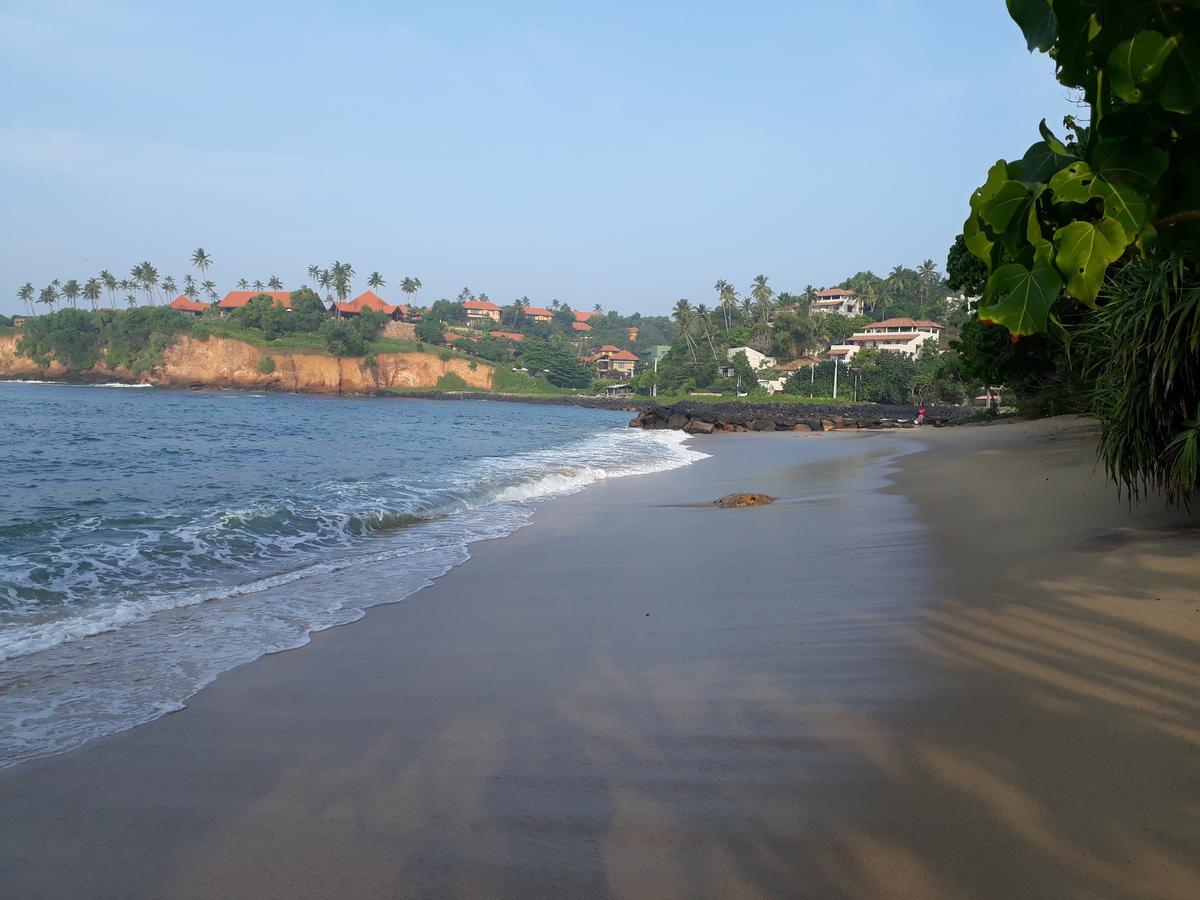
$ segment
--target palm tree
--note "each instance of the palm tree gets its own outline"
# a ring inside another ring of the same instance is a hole
[[[134,294],[131,293],[126,296],[126,303],[128,307],[132,308],[137,306],[137,300]]]
[[[718,357],[713,343],[710,325],[709,310],[705,304],[699,304],[696,308],[696,318],[708,343],[714,359]]]
[[[420,280],[410,276],[406,276],[402,281],[401,286],[401,290],[410,297],[410,306],[413,295],[421,289],[422,285]]]
[[[132,268],[131,273],[131,278],[135,284],[140,284],[141,288],[146,292],[148,300],[153,303],[153,289],[157,285],[159,278],[156,268],[147,261],[144,262]]]
[[[679,299],[673,309],[672,316],[679,326],[681,335],[684,339],[694,362],[696,362],[695,348],[691,333],[692,319],[691,308],[688,299]]]
[[[457,298],[458,302],[463,302],[473,300],[475,299],[473,292],[471,291],[469,287],[465,286],[460,292]]]
[[[115,293],[118,286],[118,280],[107,270],[103,270],[98,277],[109,294],[110,300],[110,305],[115,306]]]
[[[118,282],[118,286],[121,291],[127,292],[133,289],[134,284],[131,280],[127,279],[123,279]]]
[[[936,263],[931,259],[925,259],[918,267],[916,271],[922,281],[930,281],[938,279],[939,275]]]
[[[260,291],[264,290],[265,285],[261,279],[256,279],[253,283],[253,289],[256,291]]]
[[[513,309],[512,327],[516,327],[523,313],[523,310],[529,306],[530,302],[528,298],[524,296],[515,300],[512,305]]]
[[[309,265],[307,268],[307,275],[308,279],[313,281],[315,285],[319,285],[320,267],[316,265]]]
[[[211,280],[206,280],[202,283],[201,287],[205,294],[214,302],[217,300],[217,293],[215,283]]]
[[[557,310],[563,304],[556,298],[552,300],[550,305],[552,309]]]
[[[379,272],[373,271],[368,278],[368,286],[373,290],[380,288],[385,286],[386,282]]]
[[[184,277],[184,293],[190,298],[194,298],[196,294],[196,285],[195,278],[190,273]]]
[[[102,293],[102,287],[99,277],[90,277],[85,283],[82,290],[82,294],[90,303],[93,310],[95,312],[97,302]]]
[[[55,304],[58,300],[58,290],[56,285],[53,281],[51,284],[41,290],[39,296],[38,303],[48,306],[52,313]]]
[[[81,292],[81,287],[78,281],[72,278],[67,281],[63,286],[62,292],[63,296],[73,309],[76,307],[76,302]]]
[[[206,274],[212,263],[212,257],[205,252],[202,248],[197,248],[193,253],[191,259],[192,264],[202,276]]]
[[[818,299],[818,292],[811,284],[807,284],[804,289],[802,295],[804,301],[807,306],[811,308],[812,303]]]
[[[601,303],[596,303],[593,307],[593,311],[598,315],[603,314],[603,307]]]
[[[250,283],[246,278],[241,278],[237,283],[239,290],[245,291],[250,289]]]
[[[320,271],[318,275],[318,283],[321,289],[325,291],[326,302],[332,302],[332,297],[330,291],[333,281],[332,275],[328,269]]]
[[[743,297],[740,302],[739,310],[742,323],[744,324],[750,321],[752,310],[752,300],[748,297]]]
[[[731,326],[732,311],[736,308],[737,294],[731,283],[724,279],[720,279],[714,284],[714,288],[717,292],[724,320],[725,330],[727,333]]]
[[[26,282],[19,290],[17,295],[19,299],[26,304],[31,316],[33,313],[33,305],[35,294],[35,290],[31,282]]]
[[[172,276],[168,275],[162,280],[162,289],[164,293],[164,297],[174,295],[177,290],[177,284]]]
[[[268,286],[271,290],[278,291],[283,290],[283,284],[279,277],[273,275],[268,281]]]
[[[334,290],[339,300],[344,303],[351,291],[352,283],[355,273],[350,263],[343,263],[335,260],[330,269]]]
[[[760,274],[753,279],[753,286],[750,293],[756,304],[756,308],[763,317],[763,324],[769,324],[771,305],[771,299],[774,295],[773,289],[769,287],[767,276]]]

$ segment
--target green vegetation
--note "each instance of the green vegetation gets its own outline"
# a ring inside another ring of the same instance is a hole
[[[64,309],[56,313],[29,318],[16,345],[18,351],[44,367],[54,359],[73,370],[87,369],[100,362],[110,367],[123,366],[136,374],[162,363],[164,351],[178,335],[190,332],[190,322],[178,313],[159,307],[148,307],[119,312],[105,311],[93,313],[77,309]]]
[[[1200,378],[1197,374],[1197,349],[1200,345],[1200,266],[1196,256],[1200,243],[1200,139],[1200,8],[1194,3],[1127,2],[1113,0],[1010,0],[1009,9],[1033,50],[1053,57],[1059,82],[1077,91],[1088,111],[1086,127],[1070,116],[1064,121],[1067,137],[1060,139],[1042,122],[1040,137],[1019,160],[997,162],[970,201],[971,212],[946,266],[965,291],[983,287],[978,309],[955,345],[967,375],[1016,388],[1023,411],[1042,414],[1075,410],[1095,413],[1102,425],[1100,454],[1110,478],[1132,498],[1156,489],[1173,502],[1187,504],[1200,483]],[[982,271],[963,255],[963,247],[980,260]]]
[[[461,376],[449,372],[440,376],[436,384],[437,391],[455,392],[468,391],[470,387]]]
[[[267,355],[260,358],[256,367],[259,372],[263,374],[272,374],[276,369],[276,362],[272,356]]]

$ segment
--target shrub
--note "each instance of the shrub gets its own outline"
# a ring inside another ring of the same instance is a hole
[[[267,355],[260,358],[257,365],[258,372],[264,374],[272,374],[276,369],[276,362],[272,356]]]
[[[338,357],[357,356],[364,355],[366,348],[366,343],[356,329],[345,321],[329,319],[323,322],[321,326],[320,333],[329,352]]]
[[[459,392],[471,389],[468,384],[458,375],[454,373],[445,373],[440,377],[436,383],[436,389],[440,391],[455,391]]]

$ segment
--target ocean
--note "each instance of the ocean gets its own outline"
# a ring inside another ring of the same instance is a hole
[[[627,413],[500,402],[363,399],[0,382],[0,767],[53,754],[182,708],[186,699],[222,672],[268,653],[302,646],[313,631],[352,622],[369,606],[401,601],[469,558],[472,542],[506,536],[529,521],[539,502],[603,479],[679,468],[703,457],[679,432],[629,430]]]

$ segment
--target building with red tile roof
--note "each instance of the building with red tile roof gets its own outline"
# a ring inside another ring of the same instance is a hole
[[[836,288],[817,291],[817,300],[812,302],[811,307],[813,312],[827,312],[839,314],[847,317],[861,315],[864,308],[862,302],[853,290]]]
[[[381,313],[394,320],[400,320],[406,318],[411,314],[411,310],[405,305],[395,305],[389,304],[372,291],[368,290],[352,300],[347,302],[334,302],[332,309],[336,318],[350,318],[360,315],[365,308]]]
[[[198,317],[211,308],[210,304],[192,300],[185,294],[181,294],[169,303],[169,308],[193,317]]]
[[[522,316],[535,321],[549,322],[554,318],[554,311],[545,308],[529,306],[522,309]]]
[[[490,319],[497,322],[500,320],[500,307],[489,301],[470,300],[463,303],[463,309],[468,320],[475,320]]]
[[[632,352],[609,345],[605,345],[592,354],[584,358],[584,363],[591,365],[601,378],[619,378],[633,376],[639,357]]]
[[[592,327],[587,323],[583,321],[575,321],[571,323],[570,322],[572,330],[579,332],[588,332],[592,330]]]
[[[491,337],[512,342],[519,343],[525,340],[525,335],[517,332],[495,331],[488,332]]]
[[[587,322],[594,317],[601,315],[594,311],[575,311],[574,314],[575,320],[579,322]]]
[[[865,326],[862,332],[854,334],[842,344],[831,347],[828,354],[850,360],[859,350],[867,348],[894,351],[915,358],[928,340],[940,341],[943,325],[929,320],[916,320],[909,318],[891,318]]]
[[[217,308],[225,313],[244,307],[249,300],[258,296],[268,296],[277,305],[290,310],[292,307],[290,291],[242,291],[230,291],[217,305]]]

